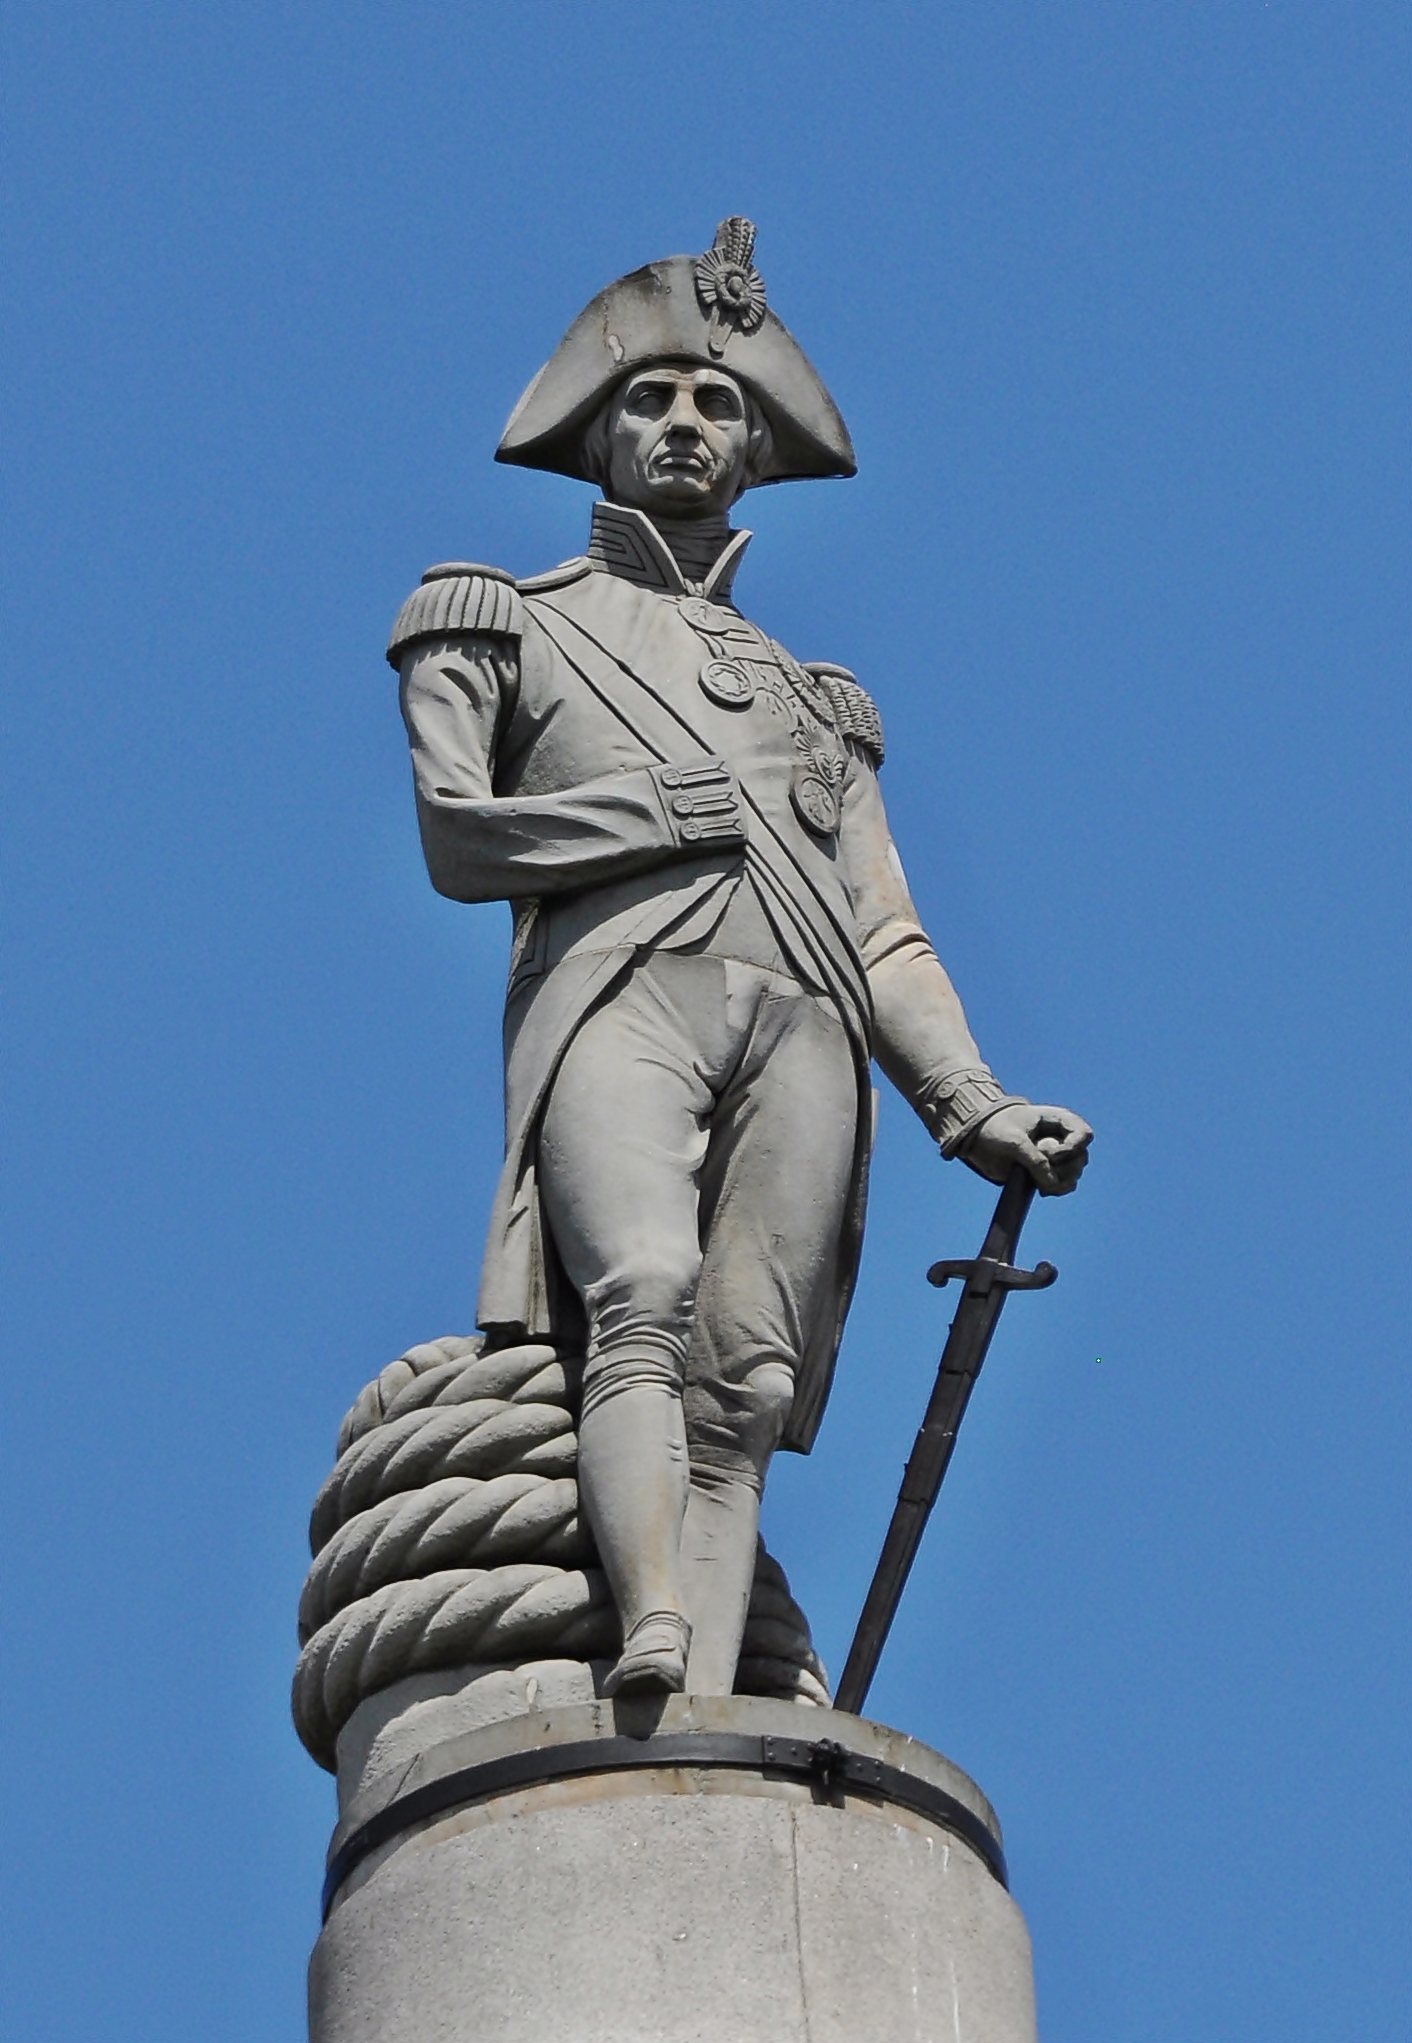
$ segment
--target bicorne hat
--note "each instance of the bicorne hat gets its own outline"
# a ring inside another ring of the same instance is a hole
[[[751,393],[769,422],[774,451],[754,483],[855,474],[856,464],[847,428],[817,373],[776,315],[767,308],[764,282],[752,264],[755,228],[738,215],[721,222],[712,248],[700,258],[673,255],[612,282],[582,312],[516,404],[496,452],[498,461],[590,479],[582,463],[583,430],[615,386],[626,376],[654,362],[677,361],[724,369]]]

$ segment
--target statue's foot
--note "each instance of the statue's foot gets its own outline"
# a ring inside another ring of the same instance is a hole
[[[685,1687],[687,1658],[691,1639],[691,1627],[685,1617],[671,1611],[653,1611],[641,1618],[628,1634],[621,1657],[604,1682],[605,1696],[654,1692],[680,1693]]]

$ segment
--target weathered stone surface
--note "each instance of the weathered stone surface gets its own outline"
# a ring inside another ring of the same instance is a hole
[[[423,1755],[447,1750],[453,1740],[502,1722],[567,1707],[591,1706],[596,1698],[594,1670],[582,1659],[532,1661],[514,1669],[470,1667],[410,1676],[362,1702],[342,1731],[337,1746],[340,1819],[357,1803],[362,1811],[380,1805],[381,1795],[396,1791]]]
[[[526,391],[502,438],[499,458],[595,481],[603,490],[582,557],[511,587],[504,570],[445,562],[407,602],[392,635],[428,873],[438,892],[464,903],[509,900],[516,914],[506,1012],[506,1152],[483,1259],[477,1323],[500,1339],[580,1353],[576,1494],[620,1622],[622,1652],[607,1685],[718,1695],[762,1684],[740,1680],[761,1487],[777,1448],[808,1451],[821,1420],[857,1264],[871,1136],[874,1059],[950,1156],[1001,1183],[1014,1167],[1050,1194],[1076,1185],[1092,1131],[1077,1115],[1009,1095],[987,1067],[908,893],[881,799],[882,722],[865,684],[832,662],[800,662],[741,611],[733,591],[749,535],[728,523],[741,494],[765,482],[853,472],[848,434],[822,383],[768,306],[750,221],[731,215],[698,260],[678,256],[619,279],[591,303]],[[437,1650],[455,1633],[457,1658],[485,1660],[497,1588],[475,1581],[446,1626],[394,1593],[366,1612],[372,1688],[386,1684],[382,1639],[430,1625]],[[419,1554],[470,1532],[509,1559],[490,1499],[437,1494],[425,1520],[398,1517],[394,1541]],[[566,1635],[558,1588],[532,1583],[513,1614],[522,1649],[594,1657],[590,1641]],[[553,1501],[516,1499],[529,1537],[547,1536]],[[311,1712],[311,1748],[325,1754],[336,1709]],[[422,1642],[398,1673],[429,1670]],[[356,1572],[341,1547],[329,1573]]]
[[[972,1848],[935,1823],[853,1794],[825,1803],[803,1783],[704,1768],[665,1768],[541,1785],[435,1819],[371,1856],[342,1889],[314,1953],[310,1978],[310,2043],[934,2043],[1035,2043],[1029,1945],[1021,1914]],[[394,1771],[387,1746],[371,1772],[352,1778],[342,1835],[415,1783],[532,1744],[621,1734],[649,1705],[616,1710],[602,1703],[525,1715],[463,1734]],[[660,1728],[797,1733],[800,1721],[945,1787],[991,1826],[995,1818],[974,1783],[916,1741],[856,1720],[758,1700],[674,1698],[652,1708]]]
[[[577,1362],[541,1345],[485,1351],[480,1336],[449,1336],[408,1350],[361,1391],[339,1430],[338,1461],[317,1497],[311,1519],[312,1564],[300,1603],[301,1656],[292,1692],[296,1727],[312,1755],[331,1770],[348,1719],[405,1679],[419,1679],[428,1698],[457,1690],[473,1677],[488,1695],[512,1698],[495,1715],[534,1706],[526,1686],[541,1663],[578,1667],[572,1694],[555,1692],[546,1701],[590,1700],[600,1690],[621,1642],[618,1622],[590,1533],[577,1511]],[[753,1551],[741,1654],[732,1630],[726,1669],[741,1692],[823,1704],[828,1700],[824,1674],[782,1571],[757,1541]]]
[[[877,1063],[941,1147],[1014,1195],[1074,1189],[1092,1132],[1077,1115],[1010,1095],[988,1069],[910,898],[881,798],[882,722],[864,683],[831,662],[800,662],[745,615],[732,592],[750,534],[729,528],[731,505],[757,484],[853,471],[848,433],[821,382],[767,305],[750,222],[732,215],[710,249],[619,278],[576,322],[512,415],[499,458],[597,481],[603,491],[582,557],[527,580],[467,561],[430,569],[392,631],[428,876],[443,896],[514,908],[505,1031],[505,1158],[490,1218],[476,1318],[487,1340],[449,1339],[402,1357],[358,1398],[315,1508],[294,1713],[308,1750],[340,1774],[335,1896],[311,1969],[312,2043],[1034,2043],[1027,1933],[1003,1886],[985,1798],[937,1754],[832,1709],[802,1614],[757,1540],[760,1493],[776,1449],[808,1452],[823,1414],[860,1250]],[[854,1664],[844,1698],[861,1709],[867,1683]],[[588,1745],[541,1762],[542,1746]]]

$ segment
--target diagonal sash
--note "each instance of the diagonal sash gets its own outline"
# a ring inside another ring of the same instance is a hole
[[[835,1002],[867,1057],[872,1018],[871,991],[853,933],[753,792],[749,773],[732,760],[745,804],[755,822],[745,847],[746,863],[766,911],[786,949],[802,955]],[[650,682],[618,658],[576,619],[541,595],[525,601],[560,656],[645,751],[663,764],[679,760],[683,734],[705,757],[719,756],[679,707],[666,701]],[[573,651],[547,619],[546,613],[573,634]]]

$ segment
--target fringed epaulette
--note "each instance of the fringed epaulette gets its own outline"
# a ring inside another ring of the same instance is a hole
[[[875,768],[880,768],[886,755],[880,715],[873,700],[848,669],[830,663],[804,662],[805,669],[822,684],[829,697],[840,734],[858,744],[869,757]]]
[[[427,569],[421,584],[403,604],[390,635],[386,657],[395,668],[404,649],[417,639],[463,632],[519,637],[523,628],[523,609],[514,578],[501,569],[473,563],[449,562]]]

